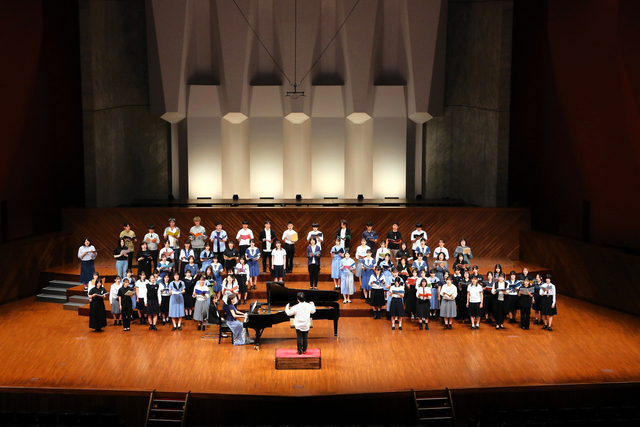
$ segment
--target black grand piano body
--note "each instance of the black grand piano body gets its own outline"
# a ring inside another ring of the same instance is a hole
[[[266,282],[267,292],[267,313],[250,313],[248,319],[244,322],[244,327],[255,330],[255,344],[257,348],[260,344],[260,340],[265,328],[269,328],[276,324],[280,323],[289,322],[290,317],[285,313],[284,308],[287,304],[295,305],[297,302],[297,296],[298,292],[304,292],[307,302],[313,302],[317,307],[315,313],[311,315],[312,319],[317,320],[333,320],[334,324],[334,336],[338,340],[338,323],[340,312],[340,306],[337,302],[341,296],[338,291],[294,289],[287,288],[280,282],[274,282],[270,281]],[[281,306],[279,311],[272,311],[272,306]]]

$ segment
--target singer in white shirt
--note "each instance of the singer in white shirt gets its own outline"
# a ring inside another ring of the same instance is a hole
[[[294,307],[290,307],[288,303],[285,309],[285,313],[289,316],[295,316],[294,326],[295,325],[297,340],[297,348],[298,354],[306,354],[308,342],[308,333],[310,326],[310,322],[311,314],[315,313],[316,309],[313,302],[307,303],[304,292],[300,292],[296,295],[298,302]]]

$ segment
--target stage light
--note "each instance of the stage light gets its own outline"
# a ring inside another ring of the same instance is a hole
[[[301,200],[302,198],[301,194],[297,194],[295,198],[297,199],[295,200]]]
[[[364,198],[365,197],[361,194],[358,194],[357,199],[359,200],[363,200]]]
[[[385,199],[399,199],[399,197],[395,196],[391,196],[393,197],[385,197]]]
[[[327,197],[324,197],[324,199],[338,199],[338,197],[336,196],[331,196]]]
[[[238,200],[239,198],[237,194],[234,194],[233,196],[233,200]]]
[[[265,197],[260,197],[261,201],[263,199],[273,200],[275,198],[271,196],[267,196]]]

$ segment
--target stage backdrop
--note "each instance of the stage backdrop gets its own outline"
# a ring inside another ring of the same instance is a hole
[[[79,246],[85,236],[91,238],[94,245],[101,250],[99,257],[110,257],[117,243],[124,222],[130,222],[138,238],[136,250],[147,231],[147,226],[154,223],[157,233],[161,236],[169,218],[174,217],[182,233],[181,240],[187,239],[189,230],[193,225],[192,218],[199,215],[204,226],[209,234],[217,221],[223,222],[223,227],[234,240],[243,220],[248,220],[256,238],[265,221],[270,220],[279,239],[289,220],[293,222],[302,242],[297,245],[296,256],[304,256],[307,247],[306,236],[313,222],[318,222],[325,237],[322,256],[328,256],[341,219],[345,219],[353,237],[351,248],[355,251],[367,221],[372,221],[381,239],[390,230],[393,222],[398,221],[404,240],[408,240],[416,222],[421,222],[428,235],[428,244],[433,250],[440,238],[444,239],[451,254],[463,236],[476,257],[507,257],[513,260],[518,260],[520,230],[530,230],[530,211],[523,208],[396,208],[392,207],[362,208],[353,207],[337,208],[332,207],[264,208],[239,207],[235,208],[130,208],[68,209],[63,211],[63,226],[72,233]]]

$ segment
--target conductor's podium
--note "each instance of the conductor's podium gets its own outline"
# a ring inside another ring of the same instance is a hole
[[[296,349],[276,349],[275,368],[279,370],[308,369],[321,369],[321,352],[319,348],[311,348],[307,350],[306,354],[298,354]]]

